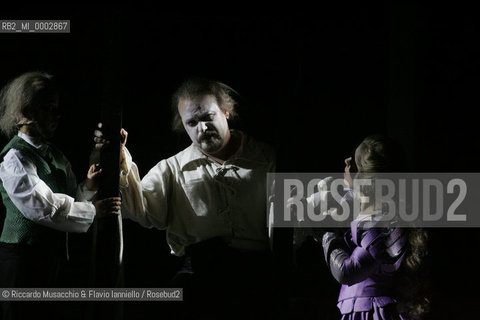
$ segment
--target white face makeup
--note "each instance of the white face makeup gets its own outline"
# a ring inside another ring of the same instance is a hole
[[[229,112],[223,112],[218,105],[216,98],[212,95],[204,95],[193,99],[181,99],[178,106],[179,113],[182,119],[182,122],[186,131],[193,143],[206,153],[213,154],[221,150],[227,143],[230,137],[227,119],[229,118]]]

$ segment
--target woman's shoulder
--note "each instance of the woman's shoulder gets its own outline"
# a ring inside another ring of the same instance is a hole
[[[408,240],[408,233],[406,229],[401,227],[398,221],[384,221],[384,216],[380,213],[358,218],[353,221],[351,226],[352,238],[357,245],[366,249],[374,258],[382,260],[385,263],[395,263],[404,254]]]

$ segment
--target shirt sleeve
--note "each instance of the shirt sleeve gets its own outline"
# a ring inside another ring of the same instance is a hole
[[[63,193],[54,193],[46,183],[38,176],[36,167],[31,161],[26,158],[16,149],[11,149],[6,155],[3,162],[0,165],[0,178],[9,197],[22,214],[28,219],[45,226],[58,230],[68,232],[86,232],[93,221],[95,216],[95,207],[90,202],[75,202],[75,199]]]
[[[86,188],[85,181],[83,181],[78,185],[75,175],[67,158],[64,155],[64,161],[67,163],[66,167],[67,181],[73,185],[68,184],[67,189],[68,187],[68,195],[75,195],[75,200],[81,202],[92,201],[97,192],[98,191],[91,191]]]
[[[84,181],[78,185],[75,199],[82,202],[89,201],[89,202],[93,201],[94,196],[97,194],[97,191],[92,191],[88,190],[86,186]]]
[[[351,285],[363,281],[378,268],[379,264],[370,254],[365,248],[359,247],[355,247],[352,252],[347,246],[343,239],[339,237],[334,232],[326,232],[323,237],[322,245],[327,264],[332,274],[337,281],[342,284]]]
[[[137,222],[143,226],[149,228],[155,227],[159,229],[167,229],[168,204],[168,189],[171,184],[170,180],[172,176],[171,172],[165,160],[160,162],[148,172],[144,178],[140,179],[138,168],[136,164],[132,161],[132,158],[128,150],[123,148],[125,162],[122,166],[120,176],[120,189],[122,196],[122,215],[125,217]]]

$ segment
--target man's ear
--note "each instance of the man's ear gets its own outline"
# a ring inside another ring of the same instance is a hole
[[[230,115],[231,114],[227,111],[225,111],[225,115],[226,119],[229,119]]]

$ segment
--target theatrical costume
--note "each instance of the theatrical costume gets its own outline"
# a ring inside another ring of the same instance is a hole
[[[183,255],[185,247],[215,237],[221,237],[230,247],[245,251],[256,251],[269,250],[266,215],[266,173],[274,171],[274,153],[266,146],[239,132],[232,131],[232,134],[241,134],[243,138],[240,149],[222,165],[205,155],[193,144],[174,156],[161,161],[140,180],[137,166],[132,162],[131,157],[126,150],[128,173],[121,176],[122,208],[122,214],[146,227],[154,227],[167,230],[167,241],[175,255]]]
[[[217,300],[215,308],[226,308],[230,299],[240,298],[248,303],[239,314],[247,310],[249,305],[256,303],[253,296],[264,295],[271,274],[271,258],[267,224],[267,199],[266,190],[267,172],[273,172],[275,168],[274,155],[272,149],[239,131],[231,130],[231,135],[238,135],[241,140],[241,145],[236,153],[221,165],[203,153],[193,144],[172,157],[161,161],[140,180],[137,166],[133,163],[130,154],[125,149],[127,172],[121,173],[122,214],[146,227],[155,227],[159,229],[166,229],[167,241],[173,254],[186,257],[182,272],[193,276],[194,282],[186,292],[187,296],[194,290],[199,290],[194,296],[193,300],[201,300],[208,305]],[[236,311],[228,310],[228,317],[234,316]],[[248,298],[244,293],[249,290],[252,296]],[[223,300],[224,305],[220,304],[217,299]],[[217,294],[213,298],[208,294]]]
[[[382,220],[382,213],[360,216],[351,223],[350,229],[341,237],[333,232],[328,232],[323,235],[322,243],[326,260],[332,274],[342,285],[337,305],[342,315],[342,320],[359,319],[405,319],[396,311],[395,288],[399,269],[405,257],[407,238],[405,230],[394,226],[386,227],[377,227],[378,221]]]
[[[60,260],[68,256],[68,232],[86,232],[95,218],[95,208],[92,203],[87,202],[96,193],[85,190],[84,185],[77,186],[70,164],[63,154],[53,144],[39,144],[26,134],[18,132],[0,153],[0,191],[6,210],[6,217],[0,239],[0,287],[8,288],[23,287],[48,287],[54,285]],[[84,202],[76,202],[72,196],[77,192],[77,199]],[[9,306],[4,304],[4,315]]]

